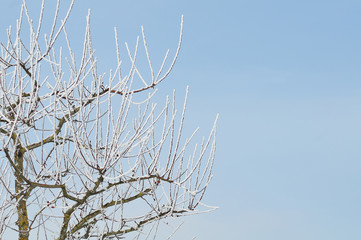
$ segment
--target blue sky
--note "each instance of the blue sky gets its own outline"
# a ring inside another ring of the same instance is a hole
[[[306,0],[300,1],[273,0],[177,1],[171,0],[135,1],[113,0],[104,1],[78,0],[70,20],[69,31],[76,35],[84,25],[88,9],[92,9],[92,30],[95,48],[104,68],[112,63],[114,51],[113,26],[117,27],[121,41],[126,41],[132,44],[140,33],[140,26],[144,25],[151,53],[155,62],[159,62],[166,49],[176,50],[180,18],[184,14],[184,39],[179,60],[169,79],[158,88],[162,94],[169,94],[175,87],[181,96],[186,87],[190,85],[190,96],[187,123],[189,127],[201,126],[201,133],[206,134],[211,127],[216,114],[220,113],[218,129],[218,149],[213,183],[204,202],[221,207],[216,212],[185,219],[184,225],[174,239],[200,239],[285,240],[316,240],[361,239],[361,233],[361,52],[361,1]],[[0,0],[3,4],[0,16],[0,34],[4,35],[6,26],[13,24],[18,15],[19,3]]]

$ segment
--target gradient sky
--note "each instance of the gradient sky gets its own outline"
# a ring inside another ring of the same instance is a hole
[[[81,41],[88,8],[92,9],[92,31],[101,67],[113,65],[114,49],[113,26],[117,27],[121,41],[133,44],[140,31],[140,26],[144,24],[151,55],[156,63],[161,61],[162,56],[169,47],[174,52],[177,45],[180,17],[184,14],[184,38],[181,55],[171,76],[158,87],[161,94],[169,94],[175,87],[180,98],[188,84],[190,89],[187,125],[191,128],[201,125],[201,134],[208,134],[217,113],[221,113],[218,128],[217,156],[213,182],[205,199],[205,203],[221,207],[212,213],[186,218],[183,226],[176,235],[175,239],[200,239],[285,240],[361,240],[361,13],[361,0],[335,0],[271,0],[178,1],[172,0],[133,1],[117,0],[78,0],[68,25],[69,31]],[[9,25],[15,25],[15,20],[18,16],[20,2],[0,0],[0,39],[4,40],[5,28]],[[38,9],[37,1],[33,1],[32,8]]]

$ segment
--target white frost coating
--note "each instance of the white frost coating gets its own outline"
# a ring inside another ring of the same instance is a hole
[[[0,238],[11,232],[18,232],[25,236],[29,233],[30,239],[49,239],[50,235],[55,239],[103,239],[120,238],[129,232],[138,238],[156,236],[160,222],[168,217],[190,215],[210,211],[216,209],[201,202],[211,180],[216,146],[216,120],[209,136],[192,147],[198,128],[187,136],[183,131],[186,121],[186,111],[189,88],[187,87],[182,110],[176,110],[176,95],[166,98],[164,105],[151,102],[157,91],[156,87],[171,73],[179,54],[183,35],[183,15],[181,19],[179,41],[173,58],[169,60],[170,50],[166,50],[159,69],[155,69],[152,63],[144,28],[141,26],[141,35],[132,49],[126,42],[124,50],[120,50],[117,32],[115,28],[116,55],[115,70],[109,70],[109,74],[99,73],[95,51],[93,47],[90,26],[90,10],[87,18],[81,56],[75,56],[66,28],[66,24],[74,4],[73,0],[62,18],[60,0],[58,0],[50,29],[44,29],[43,22],[49,21],[44,0],[40,7],[40,16],[34,22],[24,0],[13,36],[10,28],[7,33],[8,41],[0,44],[0,158]],[[26,211],[28,217],[19,221],[20,212]],[[146,56],[144,64],[139,62],[141,54]],[[130,67],[124,70],[124,64],[128,61]],[[138,66],[146,66],[150,69],[142,69]],[[169,237],[177,230],[177,225]]]

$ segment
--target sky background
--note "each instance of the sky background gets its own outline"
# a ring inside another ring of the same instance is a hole
[[[137,35],[141,34],[140,25],[144,26],[152,59],[159,65],[168,47],[173,54],[177,46],[180,18],[184,13],[184,38],[181,53],[175,68],[168,80],[159,86],[160,94],[170,94],[175,88],[181,98],[186,86],[190,85],[190,95],[186,123],[190,129],[201,125],[201,134],[207,134],[211,128],[216,115],[220,113],[218,128],[217,155],[213,181],[204,200],[209,205],[219,206],[218,210],[208,214],[185,218],[183,226],[177,233],[174,239],[200,239],[285,240],[322,240],[361,239],[361,23],[361,1],[305,0],[301,1],[271,0],[178,1],[172,0],[133,1],[117,0],[78,0],[69,21],[68,30],[73,36],[75,44],[83,39],[84,26],[88,8],[92,10],[92,31],[99,61],[104,70],[110,65],[114,66],[114,27],[118,28],[120,42],[128,41],[133,47]],[[0,39],[4,39],[5,29],[10,25],[14,25],[19,12],[20,1],[10,1],[0,0]],[[32,1],[31,7],[37,12],[39,1]]]

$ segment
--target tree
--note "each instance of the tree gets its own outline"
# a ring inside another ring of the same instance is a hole
[[[14,36],[10,27],[6,44],[1,43],[0,104],[0,126],[1,156],[0,237],[9,232],[17,232],[18,240],[33,239],[119,239],[131,233],[141,237],[146,225],[148,235],[156,234],[159,222],[163,219],[213,210],[201,202],[212,176],[212,171],[215,154],[215,124],[209,136],[198,145],[191,148],[190,142],[197,130],[186,139],[182,135],[187,98],[187,94],[180,115],[176,109],[175,96],[166,99],[164,106],[159,109],[152,101],[157,86],[169,75],[177,59],[182,41],[182,23],[179,42],[174,58],[168,62],[169,49],[159,70],[155,71],[151,62],[143,27],[142,32],[143,48],[151,74],[147,78],[137,66],[137,56],[141,48],[138,37],[133,54],[127,43],[126,50],[130,63],[125,76],[116,31],[115,36],[117,61],[114,71],[110,70],[108,75],[99,73],[90,31],[90,18],[88,14],[81,59],[77,59],[71,45],[66,29],[66,23],[74,4],[73,0],[62,20],[59,16],[60,0],[57,4],[53,23],[48,34],[42,39],[45,0],[43,0],[38,21],[32,20],[24,0]],[[66,52],[60,47],[65,44]]]

